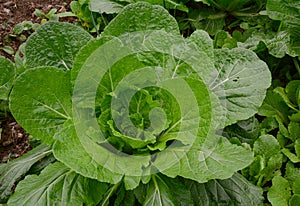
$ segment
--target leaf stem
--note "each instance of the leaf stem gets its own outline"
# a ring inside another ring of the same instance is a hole
[[[106,194],[107,194],[106,196],[102,201],[100,205],[103,206],[105,206],[109,204],[109,199],[114,193],[121,183],[122,181],[121,179],[120,181],[112,186]]]
[[[296,58],[293,58],[293,62],[297,70],[299,75],[300,75],[300,68],[299,63]]]

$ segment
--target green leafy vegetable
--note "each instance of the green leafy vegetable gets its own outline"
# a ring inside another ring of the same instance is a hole
[[[191,192],[194,203],[194,205],[216,205],[220,204],[229,205],[261,205],[262,201],[262,190],[248,182],[245,178],[238,174],[234,174],[231,178],[224,180],[210,180],[209,182],[200,184],[199,183],[188,180],[185,181],[185,185],[188,187]]]
[[[0,57],[0,74],[1,72],[0,81],[0,100],[6,100],[8,99],[8,95],[11,89],[13,80],[14,80],[16,74],[15,68],[12,62],[9,60],[1,56]]]
[[[74,25],[67,23],[61,23],[57,24],[50,21],[38,29],[35,33],[31,35],[26,43],[25,49],[26,63],[26,67],[31,68],[41,66],[55,66],[61,69],[67,70],[72,68],[73,61],[76,55],[80,48],[88,42],[92,38],[89,34],[82,29]]]
[[[254,154],[246,147],[231,144],[229,140],[216,134],[217,130],[242,120],[248,119],[257,112],[265,97],[271,78],[267,65],[256,56],[252,51],[240,48],[230,50],[214,48],[213,41],[205,31],[196,31],[188,38],[181,37],[176,20],[162,7],[143,2],[127,5],[108,25],[97,39],[91,41],[91,36],[77,27],[66,23],[50,22],[43,25],[28,39],[25,48],[26,70],[16,80],[10,96],[10,108],[17,121],[36,138],[47,144],[51,145],[54,156],[59,162],[49,165],[38,175],[27,176],[17,187],[15,193],[9,200],[8,205],[25,204],[95,205],[100,202],[104,205],[113,202],[118,206],[123,200],[132,205],[138,202],[145,205],[196,205],[197,190],[190,183],[209,196],[204,200],[205,204],[214,203],[216,197],[212,193],[212,185],[219,183],[221,188],[238,189],[237,194],[231,194],[221,200],[227,203],[259,204],[261,199],[260,191],[235,173],[251,164]],[[264,147],[264,142],[254,142],[254,148]],[[261,154],[262,158],[271,159],[267,154]],[[109,190],[106,183],[113,184]],[[253,150],[259,156],[261,151]],[[251,194],[245,194],[252,188]],[[173,187],[180,188],[173,192]]]
[[[57,162],[48,166],[43,170],[39,176],[33,175],[28,176],[17,186],[16,191],[13,195],[8,201],[8,205],[57,205],[70,205],[68,204],[77,205],[96,205],[102,198],[108,187],[105,183],[101,183],[95,180],[89,179],[79,175],[62,164]]]
[[[272,204],[273,205],[277,206],[281,205],[280,206],[288,205],[288,199],[289,199],[291,194],[290,191],[290,186],[287,180],[284,178],[280,176],[277,176],[273,178],[272,182],[272,186],[268,194],[268,199]]]
[[[5,203],[10,195],[12,194],[12,190],[15,184],[23,177],[24,177],[29,170],[32,166],[33,165],[41,159],[51,153],[51,151],[49,147],[44,145],[40,145],[32,150],[21,157],[8,163],[2,163],[0,166],[0,203]]]

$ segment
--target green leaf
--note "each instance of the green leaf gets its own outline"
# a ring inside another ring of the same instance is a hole
[[[280,146],[277,140],[274,136],[270,135],[264,135],[262,136],[261,136],[255,141],[253,149],[255,155],[261,155],[266,159],[268,160],[269,159],[274,155],[280,152]]]
[[[292,206],[298,206],[298,205],[300,201],[300,195],[298,194],[296,194],[292,196],[289,202],[289,205]]]
[[[233,10],[237,10],[241,8],[246,4],[252,1],[253,0],[236,0],[232,1],[224,0],[201,0],[202,2],[207,4],[213,7],[223,10],[231,11]]]
[[[116,37],[128,32],[146,31],[151,30],[164,30],[167,32],[175,34],[179,34],[179,29],[176,20],[171,16],[169,14],[167,10],[160,6],[154,5],[144,2],[140,2],[138,3],[130,4],[123,9],[105,28],[102,34],[104,36],[116,36]]]
[[[201,10],[199,9],[190,9],[189,14],[188,12],[189,18],[192,20],[191,23],[195,29],[200,29],[207,31],[210,35],[215,35],[218,31],[222,30],[225,25],[225,21],[226,13],[222,12],[218,12],[211,8],[201,8]]]
[[[46,167],[39,175],[29,175],[22,181],[17,185],[15,192],[9,200],[8,202],[8,206],[21,205],[27,206],[36,205],[62,205],[60,206],[69,205],[95,205],[99,203],[107,189],[109,185],[82,176],[77,174],[73,171],[61,163],[57,162]]]
[[[18,181],[23,177],[25,176],[25,175],[34,164],[46,156],[51,153],[51,151],[49,147],[44,145],[41,145],[28,152],[22,156],[8,163],[4,163],[0,164],[0,203],[5,203],[11,194],[12,194],[13,188]]]
[[[262,205],[263,196],[262,195],[262,189],[253,185],[245,179],[242,175],[236,173],[231,177],[224,180],[211,180],[206,183],[199,183],[189,180],[184,180],[185,184],[191,192],[194,203],[194,205],[200,206],[205,205]]]
[[[297,156],[288,149],[287,148],[283,148],[282,151],[283,154],[288,157],[291,162],[295,163],[299,163],[300,161],[300,157]]]
[[[89,8],[92,12],[96,12],[110,14],[119,13],[122,9],[124,6],[124,1],[120,1],[106,0],[90,0],[89,7]],[[125,2],[127,3],[126,0]]]
[[[10,46],[5,46],[1,48],[3,49],[2,50],[8,54],[11,55],[15,54],[14,53],[14,49]]]
[[[287,162],[285,170],[286,170],[285,174],[285,178],[289,181],[291,185],[295,182],[296,182],[296,181],[300,175],[300,169],[295,167],[295,163],[294,165],[291,161]]]
[[[208,33],[203,30],[196,30],[196,31],[192,33],[190,37],[187,39],[190,40],[197,45],[199,49],[200,49],[209,57],[212,62],[214,61],[214,54],[213,41],[210,37]]]
[[[263,42],[263,43],[268,49],[269,54],[273,55],[273,56],[278,58],[282,58],[287,54],[292,55],[290,56],[295,56],[292,46],[290,42],[290,34],[286,31],[273,32],[269,30],[266,30],[264,34],[264,31],[259,31],[252,32],[252,35],[243,43],[239,43],[239,47],[241,47],[253,50],[258,50],[261,45],[260,43]]]
[[[96,0],[91,0],[89,6],[90,10],[94,12],[105,13],[109,14],[118,13],[122,10],[124,6],[129,4],[130,3],[134,3],[142,1],[140,0],[135,1],[127,0],[120,1],[116,0],[100,0],[102,1]],[[178,3],[177,1],[169,0],[163,1],[165,0],[145,0],[142,2],[147,2],[153,5],[159,5],[164,7],[169,10],[172,9],[180,10],[181,11],[188,12],[188,8],[181,2]]]
[[[203,145],[202,147],[193,147],[177,162],[173,166],[161,172],[164,174],[171,177],[175,177],[178,175],[190,179],[194,180],[200,183],[206,182],[209,180],[218,178],[219,179],[225,179],[231,177],[235,171],[242,169],[250,164],[253,160],[253,153],[241,147],[236,145],[232,145],[226,138],[220,137],[214,137],[216,138],[209,137]],[[162,163],[158,162],[152,163],[159,169]],[[176,153],[172,154],[168,155],[176,159]]]
[[[270,89],[267,93],[266,97],[261,107],[259,108],[258,113],[259,115],[264,116],[270,117],[274,117],[278,116],[281,120],[282,122],[287,123],[288,121],[288,109],[289,109],[280,95],[271,90]]]
[[[300,134],[300,123],[291,121],[288,126],[289,138],[293,141],[297,140],[299,138]]]
[[[1,56],[0,57],[0,75],[1,73],[0,80],[0,100],[6,100],[8,99],[8,95],[11,89],[13,80],[14,80],[16,73],[16,71],[13,63],[9,60]]]
[[[271,74],[266,64],[262,61],[252,52],[244,49],[237,48],[231,50],[225,49],[215,50],[215,64],[218,74],[210,85],[211,90],[217,95],[220,101],[226,117],[224,126],[235,123],[239,120],[243,120],[247,119],[256,113],[259,107],[262,103],[266,94],[266,89],[271,85]]]
[[[293,181],[292,187],[293,193],[296,194],[300,194],[300,176],[298,176],[296,180],[295,181],[294,183]]]
[[[282,21],[281,28],[278,28],[283,31],[287,31],[290,35],[290,42],[291,46],[295,53],[299,56],[300,54],[300,45],[299,36],[300,22],[299,24],[300,17],[299,8],[300,10],[300,5],[298,1],[296,0],[285,1],[283,2],[279,0],[268,0],[266,6],[267,13],[270,18],[275,20],[279,20]]]
[[[286,104],[290,108],[297,112],[299,110],[295,107],[298,107],[292,103],[287,94],[285,91],[285,89],[281,87],[276,87],[273,91],[278,94],[279,94]]]
[[[113,201],[114,206],[135,206],[136,204],[136,199],[133,191],[131,190],[127,190],[123,187],[119,187],[117,192],[114,194],[116,199],[115,198],[114,203]]]
[[[82,29],[72,24],[60,22],[53,22],[51,21],[44,24],[34,33],[29,37],[26,43],[25,50],[25,55],[27,60],[26,65],[29,68],[41,66],[53,66],[57,67],[61,69],[67,70],[72,68],[74,58],[81,47],[85,45],[90,39],[91,41],[92,36]]]
[[[291,195],[289,182],[284,178],[280,176],[275,176],[272,181],[272,186],[269,190],[268,194],[267,195],[268,199],[271,203],[274,206],[288,206],[288,200],[289,200]]]
[[[181,183],[179,179],[174,179],[165,177],[161,175],[152,175],[151,180],[148,184],[144,185],[140,185],[134,192],[138,199],[141,204],[149,206],[162,205],[193,205],[191,193],[187,189],[183,183]]]
[[[57,159],[63,163],[67,166],[71,168],[76,172],[86,177],[99,180],[101,182],[105,182],[115,184],[121,181],[123,175],[121,174],[114,173],[103,167],[96,162],[87,152],[80,141],[77,135],[73,122],[67,121],[64,126],[63,129],[56,133],[54,138],[57,140],[53,146],[53,153],[56,159]]]
[[[287,85],[285,89],[286,92],[288,97],[293,104],[297,104],[297,98],[298,94],[297,93],[300,89],[300,80],[292,80],[294,81],[290,81]]]
[[[71,100],[70,73],[59,70],[54,67],[40,67],[25,71],[19,76],[14,83],[14,87],[10,96],[10,109],[14,117],[23,128],[28,131],[36,138],[42,140],[43,143],[49,144],[53,143],[53,136],[58,130],[62,128],[65,121],[71,118],[72,112]]]

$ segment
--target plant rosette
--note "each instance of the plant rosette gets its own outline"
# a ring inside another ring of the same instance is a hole
[[[36,138],[51,146],[55,158],[73,171],[85,178],[95,179],[100,182],[113,184],[117,187],[122,182],[126,190],[137,190],[144,185],[149,185],[148,191],[150,195],[152,186],[165,190],[169,183],[179,185],[184,184],[174,177],[180,176],[187,179],[186,185],[205,183],[210,180],[232,178],[242,180],[238,175],[232,176],[235,172],[248,166],[253,161],[253,153],[243,147],[231,144],[226,138],[216,134],[217,130],[250,117],[255,114],[262,103],[271,80],[271,76],[267,66],[252,51],[239,48],[231,49],[214,49],[212,40],[206,32],[199,30],[195,32],[188,38],[184,38],[180,35],[177,23],[162,7],[140,2],[125,7],[108,25],[98,39],[93,39],[88,33],[76,26],[67,23],[49,22],[41,26],[28,40],[25,47],[26,71],[17,78],[10,96],[10,109],[17,121]],[[16,187],[16,192],[9,200],[9,205],[17,204],[23,193],[21,184]],[[50,165],[40,174],[45,176],[64,166],[60,163],[55,166]],[[153,196],[145,194],[143,198],[137,198],[141,204],[147,205]],[[168,198],[163,200],[175,204],[181,201],[167,192]],[[244,204],[261,202],[261,198],[248,198]]]

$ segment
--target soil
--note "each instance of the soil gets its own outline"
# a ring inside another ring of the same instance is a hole
[[[15,25],[24,21],[30,21],[34,23],[41,23],[42,19],[34,15],[35,9],[40,9],[46,14],[53,8],[57,9],[57,13],[61,13],[66,11],[70,11],[69,5],[72,0],[21,0],[23,1],[15,0],[0,0],[0,55],[5,57],[13,61],[13,55],[5,52],[2,48],[6,46],[10,46],[16,52],[21,44],[25,41],[18,36],[20,35],[14,36],[13,31]],[[0,115],[0,122],[2,130],[0,138],[0,163],[19,157],[31,149],[28,139],[29,135],[24,130],[14,119],[10,113],[5,115]],[[74,22],[78,20],[73,17],[69,17],[65,18],[60,18],[60,21]],[[28,37],[33,31],[25,31],[22,33],[23,37]]]

